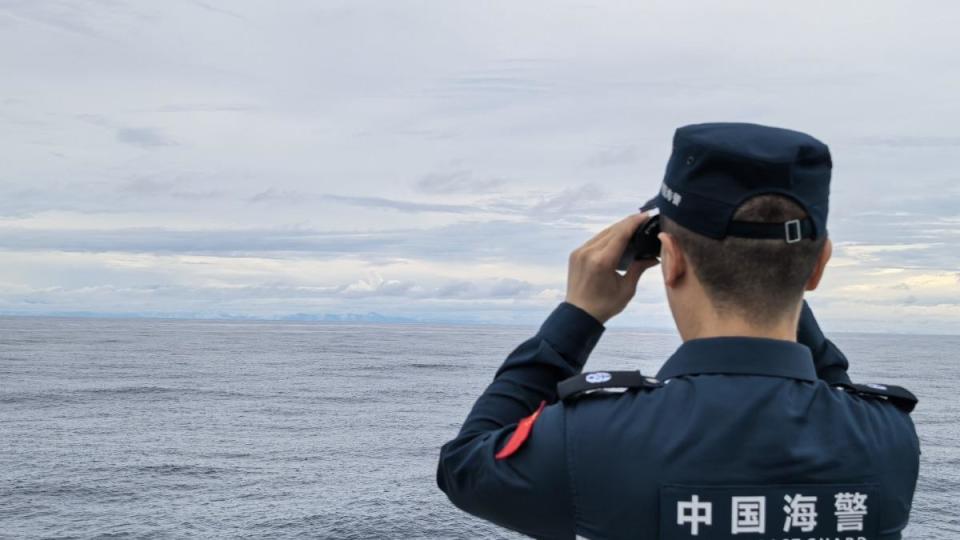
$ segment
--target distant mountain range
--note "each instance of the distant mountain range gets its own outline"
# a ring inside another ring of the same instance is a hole
[[[298,313],[281,316],[276,318],[276,320],[305,321],[344,322],[380,322],[384,323],[411,322],[424,322],[414,318],[384,315],[376,312],[369,312],[364,314],[349,313],[343,314],[320,314]]]

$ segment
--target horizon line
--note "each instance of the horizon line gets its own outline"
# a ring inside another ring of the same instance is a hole
[[[54,312],[38,313],[8,312],[0,311],[0,318],[65,319],[140,320],[186,321],[301,323],[341,325],[411,325],[434,326],[480,326],[538,328],[541,323],[481,321],[458,319],[417,319],[409,317],[384,315],[374,312],[363,314],[350,313],[340,314],[324,314],[320,315],[301,313],[273,316],[239,315],[219,315],[213,316],[203,315],[96,312]],[[831,334],[901,335],[918,336],[951,337],[960,336],[960,332],[956,333],[934,333],[855,330],[831,331]],[[676,328],[626,325],[606,325],[606,330],[633,330],[661,334],[676,334]]]

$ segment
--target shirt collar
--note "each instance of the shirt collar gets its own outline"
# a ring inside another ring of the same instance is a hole
[[[749,337],[717,337],[691,340],[683,343],[665,363],[658,373],[657,379],[664,380],[683,375],[708,374],[731,374],[768,376],[798,379],[811,382],[816,381],[816,373],[810,349],[804,345],[791,341]]]

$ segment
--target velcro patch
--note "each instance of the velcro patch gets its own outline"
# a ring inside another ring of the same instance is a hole
[[[713,540],[755,539],[760,540],[877,540],[880,506],[876,484],[804,484],[799,485],[749,486],[662,486],[660,492],[660,540],[696,539]]]
[[[914,409],[918,401],[915,395],[905,388],[900,386],[875,383],[870,383],[866,384],[840,384],[839,386],[863,396],[869,397],[886,399],[905,412],[909,413]]]
[[[541,401],[540,405],[531,415],[520,420],[515,430],[506,444],[494,457],[498,460],[505,459],[515,453],[522,446],[529,436],[533,426],[546,404],[546,401]]]
[[[564,400],[601,389],[620,388],[626,389],[637,388],[649,388],[662,387],[663,383],[654,378],[643,376],[639,370],[633,371],[602,371],[586,372],[569,378],[558,383],[557,388],[559,399]]]

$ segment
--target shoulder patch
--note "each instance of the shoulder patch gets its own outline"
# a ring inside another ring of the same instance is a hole
[[[539,416],[546,405],[546,401],[541,401],[539,407],[531,415],[520,420],[515,430],[506,444],[494,457],[498,460],[505,459],[516,453],[525,442],[529,436],[533,426]]]
[[[866,384],[841,384],[835,385],[862,396],[888,400],[902,410],[908,413],[914,409],[918,401],[915,395],[905,388],[900,386],[874,383],[868,383]]]
[[[654,388],[663,386],[662,382],[654,378],[642,375],[639,370],[634,371],[598,371],[582,373],[558,383],[557,388],[559,399],[564,401],[596,390],[612,388],[622,388],[626,389],[637,388]]]

